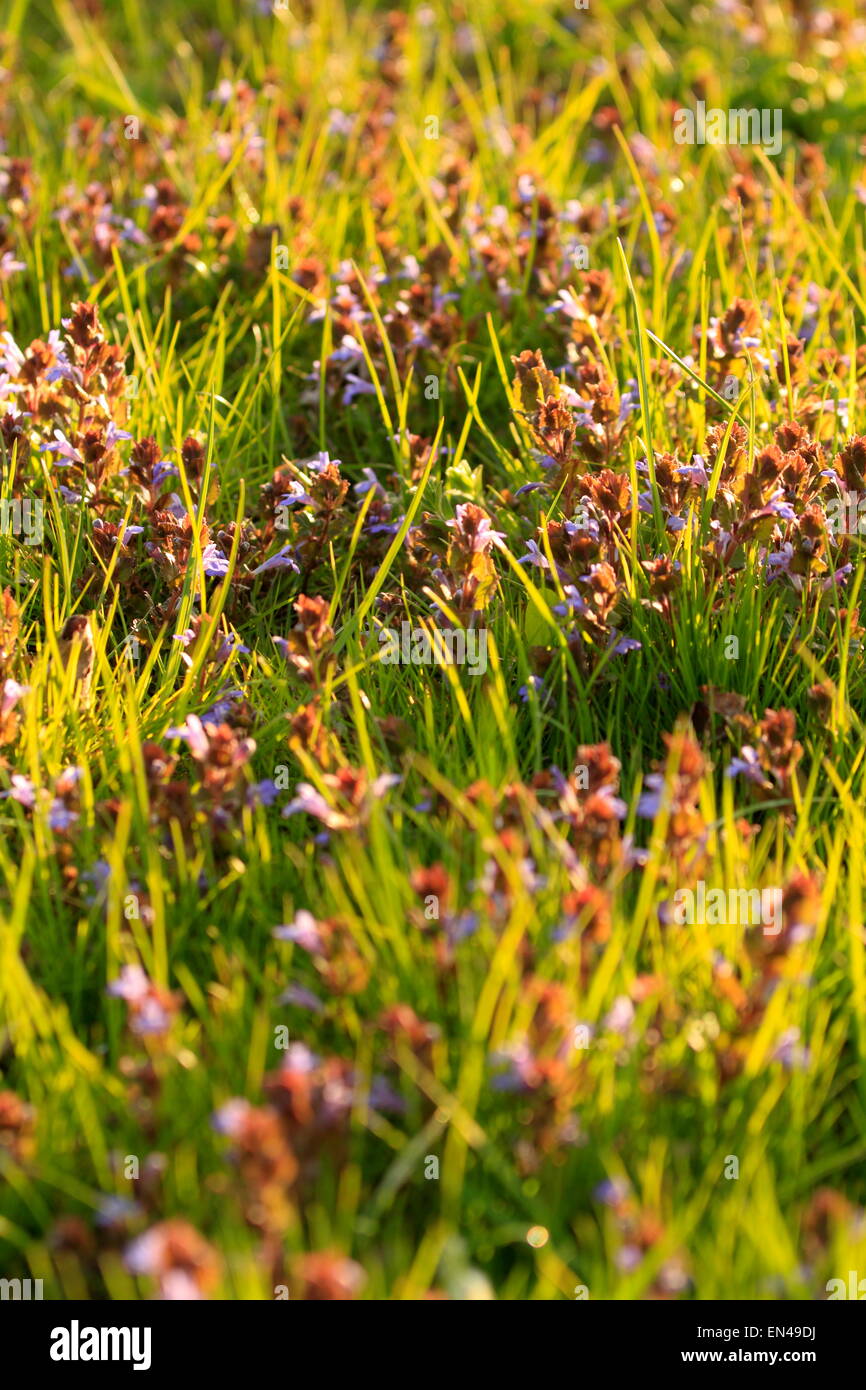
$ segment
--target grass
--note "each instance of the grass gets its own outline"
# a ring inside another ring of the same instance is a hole
[[[858,534],[803,547],[810,506],[823,518],[845,444],[861,432],[864,322],[863,63],[853,4],[837,3],[830,38],[800,29],[789,4],[756,5],[758,31],[682,3],[498,3],[405,5],[403,27],[379,4],[194,5],[15,1],[2,5],[3,245],[23,267],[0,282],[0,324],[25,354],[89,301],[133,384],[54,378],[7,364],[27,443],[5,428],[2,496],[41,502],[44,536],[0,535],[2,676],[26,687],[0,725],[0,784],[27,777],[34,796],[0,801],[0,1275],[43,1278],[50,1298],[295,1297],[590,1299],[824,1298],[827,1281],[863,1266],[866,1153],[862,553]],[[559,557],[584,477],[619,475],[626,500],[601,513],[615,591],[595,621],[561,612],[589,571]],[[471,611],[487,634],[487,671],[383,663],[376,627],[430,624],[437,612],[458,627]],[[676,924],[662,906],[699,878],[724,889],[784,888],[786,925],[778,942],[733,922]],[[783,110],[783,151],[675,144],[673,108],[709,105]],[[590,364],[613,393],[605,447],[584,425],[559,472],[541,466],[557,448],[537,409],[552,394],[579,418]],[[593,762],[599,743],[620,763],[603,796],[625,803],[611,823],[550,777]],[[58,426],[80,452],[88,423],[110,421],[132,437],[70,469],[42,446]],[[802,471],[767,482],[760,462],[785,421],[803,428]],[[65,622],[86,613],[94,649],[89,692],[61,649]],[[176,470],[160,487],[128,472],[131,448],[151,435]],[[162,1023],[143,1033],[136,1004],[105,991],[137,965]],[[717,322],[737,299],[755,305],[755,328],[726,353]],[[475,552],[460,549],[465,505],[480,507],[502,539]],[[326,925],[316,950],[272,935],[302,911]],[[664,460],[706,459],[706,483],[685,491]],[[725,772],[744,745],[759,748],[762,785]],[[321,817],[281,814],[306,782],[325,800]],[[312,637],[297,628],[299,594],[326,601]],[[654,769],[663,786],[657,815],[640,814],[641,791]],[[511,361],[531,349],[547,363],[523,387]],[[771,713],[785,710],[795,732],[776,757]],[[313,464],[320,450],[340,461],[331,496]],[[789,542],[801,558],[774,578],[767,559]],[[315,501],[276,511],[292,476]],[[568,260],[573,238],[587,246],[590,280]],[[296,566],[253,572],[289,544]],[[222,758],[211,712],[225,696]],[[767,511],[777,482],[792,513]],[[346,404],[347,369],[367,388]],[[11,159],[32,161],[21,193]],[[310,1083],[301,1046],[322,1059]],[[533,538],[548,567],[523,562]],[[498,1088],[502,1068],[526,1088]]]

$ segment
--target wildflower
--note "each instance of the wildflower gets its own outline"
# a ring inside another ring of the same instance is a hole
[[[135,1276],[149,1276],[157,1281],[160,1298],[169,1301],[199,1301],[216,1285],[219,1272],[217,1258],[213,1249],[189,1223],[180,1219],[171,1219],[157,1224],[133,1241],[126,1249],[124,1257],[127,1268]]]
[[[53,831],[63,833],[78,821],[78,813],[69,809],[61,799],[55,798],[51,804],[48,815],[48,823]]]
[[[772,1060],[781,1062],[786,1070],[801,1069],[808,1068],[810,1061],[810,1051],[800,1043],[800,1028],[792,1027],[783,1032],[776,1044],[771,1054]]]
[[[288,485],[288,491],[279,499],[278,506],[286,507],[299,505],[308,506],[314,506],[313,500],[305,490],[303,484],[296,480],[291,480]]]
[[[628,1035],[631,1029],[635,1015],[634,1005],[627,996],[619,996],[615,1001],[608,1014],[604,1017],[602,1025],[607,1031],[617,1033],[624,1037]]]
[[[279,794],[279,789],[273,779],[265,779],[251,785],[248,789],[246,795],[247,804],[251,806],[256,805],[269,806],[274,803]]]
[[[232,1158],[238,1169],[248,1192],[247,1217],[250,1224],[269,1232],[280,1232],[290,1220],[289,1196],[299,1174],[299,1166],[277,1111],[268,1107],[257,1108],[240,1099],[234,1099],[223,1105],[213,1118],[214,1127],[233,1141]]]
[[[623,1179],[606,1179],[596,1187],[593,1194],[596,1200],[601,1202],[605,1205],[615,1209],[624,1207],[631,1197],[631,1189],[629,1183]]]
[[[279,1005],[288,1004],[306,1010],[318,1015],[325,1014],[325,1006],[319,997],[310,990],[298,984],[291,984],[279,995],[277,1001]]]
[[[286,545],[282,549],[269,559],[261,564],[252,571],[253,575],[262,574],[274,569],[290,569],[296,573],[300,573],[299,567],[294,557],[293,549],[290,545]]]
[[[690,849],[699,850],[704,829],[704,820],[698,808],[701,782],[705,771],[705,763],[699,747],[683,727],[673,734],[663,736],[668,752],[666,762],[656,765],[657,770],[644,777],[644,789],[638,804],[638,816],[656,820],[665,805],[668,810],[667,843],[668,851],[674,859],[681,862]]]
[[[4,718],[12,711],[19,700],[30,691],[30,687],[21,685],[11,678],[7,678],[3,684],[0,694],[0,718]]]
[[[37,790],[32,780],[21,774],[12,774],[10,779],[11,785],[9,789],[0,793],[0,797],[11,797],[27,809],[31,810],[35,807]]]
[[[229,573],[230,563],[217,546],[210,544],[204,549],[202,557],[202,568],[207,577],[221,577]]]
[[[276,939],[289,941],[298,944],[312,953],[321,953],[323,949],[322,938],[314,917],[306,909],[297,913],[292,923],[275,927],[272,934]]]
[[[0,283],[4,283],[8,281],[12,275],[26,269],[26,263],[16,260],[11,252],[7,251],[0,255]]]
[[[83,466],[84,461],[81,455],[68,440],[59,428],[54,430],[54,439],[40,446],[40,452],[53,452],[61,459]]]
[[[367,985],[370,973],[369,966],[361,953],[347,924],[336,917],[317,921],[309,912],[301,911],[296,916],[293,923],[274,928],[273,934],[276,939],[290,941],[310,952],[314,966],[332,994],[352,994],[361,992]]]
[[[757,751],[749,745],[744,745],[740,750],[740,754],[732,760],[725,770],[725,775],[729,777],[743,775],[760,787],[766,788],[772,785],[766,780]]]
[[[139,1204],[126,1198],[112,1194],[101,1198],[95,1220],[97,1225],[116,1233],[122,1230],[141,1213]]]
[[[210,743],[201,719],[195,715],[189,715],[184,726],[169,728],[166,732],[166,737],[180,738],[187,742],[192,756],[199,761],[204,761],[209,753]]]
[[[122,998],[127,1004],[129,1030],[135,1035],[161,1037],[167,1033],[179,1006],[179,996],[154,986],[140,966],[136,965],[127,965],[121,968],[120,976],[106,987],[106,993],[113,997]]]

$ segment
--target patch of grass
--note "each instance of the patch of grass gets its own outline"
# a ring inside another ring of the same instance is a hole
[[[0,439],[0,680],[0,1272],[43,1279],[50,1298],[331,1297],[574,1298],[814,1298],[865,1258],[866,1145],[862,533],[837,517],[866,494],[862,409],[864,309],[863,26],[854,3],[725,7],[593,2],[586,13],[551,0],[385,5],[295,0],[287,7],[7,0],[0,18]],[[783,148],[677,144],[673,110],[705,105],[782,110]],[[404,623],[420,645],[443,629],[483,640],[483,668],[384,659]],[[679,921],[678,908],[699,882],[743,903],[770,893],[770,919]]]

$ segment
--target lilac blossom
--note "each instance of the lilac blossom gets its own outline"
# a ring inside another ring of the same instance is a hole
[[[205,549],[202,556],[203,570],[208,577],[221,577],[227,574],[230,568],[230,562],[216,545],[210,544]]]
[[[325,1012],[325,1006],[319,997],[309,990],[299,984],[292,984],[287,987],[278,998],[277,1002],[280,1006],[286,1004],[305,1009],[319,1016]]]
[[[310,912],[302,909],[297,912],[292,922],[274,928],[272,934],[275,939],[291,942],[314,954],[321,954],[325,947],[316,920]]]
[[[48,823],[52,830],[62,833],[68,830],[79,818],[77,813],[69,809],[60,798],[55,798],[52,802],[48,815]]]
[[[31,810],[35,808],[37,790],[32,780],[21,774],[15,773],[10,777],[11,787],[7,790],[0,793],[0,797],[16,800],[27,809]]]
[[[761,766],[759,756],[755,748],[749,745],[744,745],[740,750],[739,756],[734,758],[725,770],[725,776],[730,777],[741,775],[761,787],[767,786],[764,771]]]
[[[166,738],[179,738],[186,741],[193,757],[198,760],[203,760],[207,758],[210,745],[201,720],[197,715],[189,715],[184,726],[169,728],[166,732]]]
[[[67,461],[83,466],[83,460],[81,456],[58,427],[54,432],[54,440],[40,445],[40,452],[52,452]]]
[[[29,692],[30,687],[22,685],[11,678],[6,678],[0,696],[0,716],[5,716],[10,713],[20,699]]]
[[[300,573],[299,567],[294,558],[292,545],[288,544],[278,552],[252,571],[253,576],[275,569],[290,569],[296,573]]]

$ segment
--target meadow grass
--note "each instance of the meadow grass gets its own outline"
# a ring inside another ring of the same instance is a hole
[[[156,497],[128,473],[130,441],[117,443],[103,478],[39,450],[62,419],[59,406],[22,418],[31,447],[4,445],[3,497],[41,500],[43,542],[0,535],[0,585],[17,611],[2,624],[3,676],[26,687],[2,725],[2,789],[25,777],[36,798],[0,801],[0,1273],[42,1278],[51,1298],[170,1297],[165,1253],[143,1268],[128,1252],[146,1231],[199,1232],[191,1282],[213,1298],[313,1297],[318,1281],[368,1297],[604,1298],[812,1298],[866,1259],[866,995],[861,548],[856,534],[771,578],[768,567],[820,493],[795,501],[793,522],[743,490],[779,425],[797,421],[820,446],[825,470],[861,429],[865,293],[862,46],[843,40],[856,6],[838,2],[832,39],[808,32],[814,8],[766,3],[748,25],[740,10],[656,3],[404,5],[405,29],[380,4],[317,0],[273,12],[255,5],[5,0],[0,14],[4,159],[31,160],[25,193],[4,192],[3,244],[23,266],[1,282],[3,327],[24,354],[88,301],[136,387],[105,400],[117,428],[157,440],[188,540],[166,567]],[[549,528],[569,519],[569,469],[543,491],[545,446],[511,360],[537,349],[563,389],[587,360],[633,405],[607,458],[580,457],[580,473],[616,470],[629,494],[611,526],[618,605],[603,639],[563,618],[566,576],[523,561],[531,537],[552,558]],[[375,623],[465,621],[452,523],[465,506],[481,507],[501,539],[487,551],[474,613],[487,633],[487,673],[381,662]],[[779,949],[737,923],[672,923],[660,906],[697,875],[728,889],[797,884]],[[671,113],[699,93],[709,106],[783,109],[786,142],[775,160],[758,149],[675,145]],[[569,773],[600,743],[619,761],[620,824],[584,840],[548,773]],[[321,450],[351,487],[321,534],[294,509],[285,534],[261,500],[277,469],[296,463],[311,491]],[[395,307],[433,247],[443,249],[446,333],[408,349]],[[725,770],[770,711],[791,711],[801,753],[764,769],[762,786]],[[314,1099],[304,1121],[275,1080],[301,1047],[352,1066]],[[558,242],[570,200],[601,213],[580,236],[610,292],[598,314]],[[686,465],[715,426],[723,443],[671,529],[671,490],[655,476],[666,454]],[[330,628],[307,668],[284,656],[299,594],[325,598]],[[195,754],[196,724],[226,693],[238,781],[218,782],[214,749]],[[132,965],[143,969],[166,1026],[136,1032],[134,1006],[105,992]],[[714,322],[739,298],[759,307],[755,346],[714,353]],[[95,652],[86,699],[59,647],[65,622],[87,613]],[[354,371],[369,389],[345,404],[332,366],[348,317],[363,325]],[[337,927],[331,945],[312,952],[272,934],[302,911]],[[212,1123],[234,1097],[284,1124],[263,1137]],[[417,871],[438,864],[448,878],[437,916],[425,918]],[[170,178],[177,220],[157,235],[147,185]],[[302,782],[317,789],[333,820],[281,813]],[[702,753],[694,789],[679,791],[676,731]],[[368,789],[351,815],[329,777],[351,767]],[[176,759],[174,801],[149,769],[149,743]],[[94,542],[94,518],[143,531],[115,549]],[[641,790],[655,766],[664,787],[657,815],[640,815]],[[299,565],[252,574],[289,540]],[[671,560],[676,582],[666,599],[646,566]],[[523,1090],[496,1087],[497,1066],[522,1066]],[[588,890],[569,932],[561,932],[566,896]],[[574,319],[550,310],[565,287],[582,303]],[[719,542],[719,506],[735,518],[735,548]],[[386,1077],[401,1107],[376,1104],[373,1077]],[[483,272],[487,235],[501,253],[499,279]],[[290,721],[315,706],[322,742]],[[371,533],[373,506],[387,497],[389,530]],[[296,268],[315,258],[327,279],[310,286]],[[751,197],[731,198],[733,177],[755,181]],[[278,796],[246,796],[246,783],[274,783]],[[183,458],[189,436],[202,445],[201,468]],[[354,289],[348,312],[332,299],[338,283]],[[353,492],[372,468],[382,491]],[[613,630],[640,646],[616,653]],[[214,544],[226,571],[205,571]],[[423,524],[425,553],[406,543]]]

